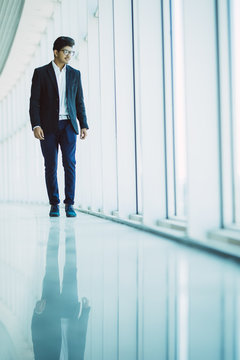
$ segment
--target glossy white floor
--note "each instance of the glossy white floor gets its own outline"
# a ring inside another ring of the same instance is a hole
[[[240,268],[237,262],[183,246],[171,241],[116,223],[80,213],[76,219],[65,218],[64,208],[60,218],[49,219],[47,206],[9,205],[1,204],[0,210],[0,360],[23,360],[34,359],[34,349],[38,359],[82,359],[85,347],[84,360],[132,360],[136,359],[149,360],[165,359],[198,360],[240,359]]]

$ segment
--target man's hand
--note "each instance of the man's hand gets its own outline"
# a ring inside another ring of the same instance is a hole
[[[87,130],[88,129],[85,128],[81,129],[80,138],[81,139],[85,139],[87,135]]]
[[[35,138],[36,138],[40,140],[44,140],[44,133],[41,127],[40,126],[36,127],[33,131],[34,131],[34,134]]]
[[[42,299],[42,300],[37,301],[34,311],[35,313],[40,315],[41,314],[42,314],[45,309],[46,305],[46,299]]]
[[[82,308],[89,308],[90,306],[89,301],[86,297],[82,297]]]

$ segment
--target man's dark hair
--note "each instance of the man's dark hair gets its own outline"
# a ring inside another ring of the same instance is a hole
[[[74,47],[73,46],[75,45],[75,41],[71,38],[70,37],[60,36],[62,37],[58,37],[54,42],[53,46],[53,50],[55,50],[59,51],[66,46]]]

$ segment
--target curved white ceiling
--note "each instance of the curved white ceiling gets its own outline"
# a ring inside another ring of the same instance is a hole
[[[18,26],[22,12],[24,3],[24,0],[2,0],[0,3],[0,47],[1,51],[0,64],[0,74],[1,74],[7,59],[14,39]]]
[[[5,97],[25,70],[34,54],[39,43],[42,35],[46,28],[49,20],[52,17],[55,7],[62,0],[25,0],[21,16],[15,37],[13,43],[9,39],[10,51],[8,57],[0,77],[0,100]],[[8,22],[7,21],[8,31],[10,31],[12,20],[13,22],[13,12],[10,12]],[[2,37],[3,32],[0,32],[0,37]],[[4,3],[9,0],[3,0]],[[12,3],[15,0],[11,0]],[[17,0],[15,1],[19,2],[21,1]]]

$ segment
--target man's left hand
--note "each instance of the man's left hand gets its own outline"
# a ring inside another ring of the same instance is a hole
[[[80,139],[85,139],[87,135],[87,130],[88,129],[85,128],[81,129],[80,135]]]

